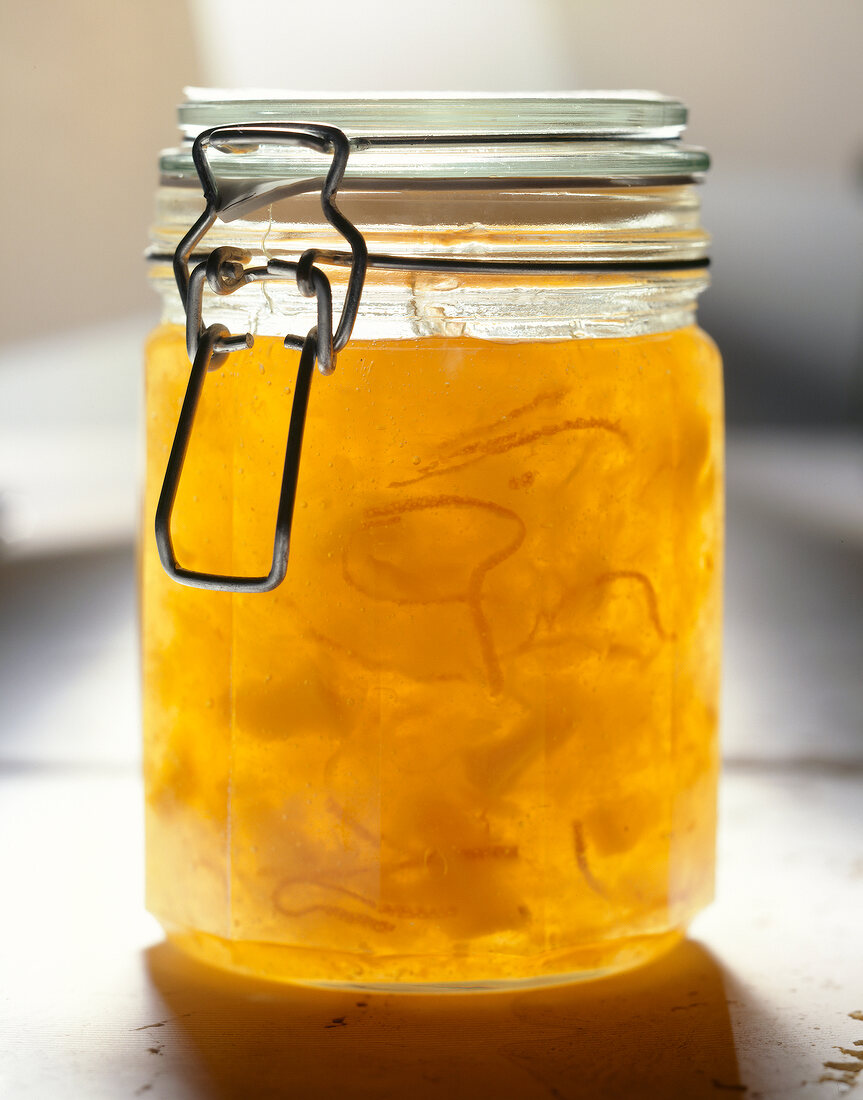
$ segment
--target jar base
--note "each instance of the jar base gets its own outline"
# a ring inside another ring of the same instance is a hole
[[[337,952],[313,952],[305,948],[249,941],[234,941],[198,931],[166,926],[167,939],[177,948],[205,964],[261,980],[333,990],[349,990],[356,993],[445,994],[517,991],[591,981],[642,966],[671,950],[685,936],[685,927],[533,957],[492,955],[429,957],[396,956],[364,958]],[[419,973],[438,974],[439,978],[419,981]]]

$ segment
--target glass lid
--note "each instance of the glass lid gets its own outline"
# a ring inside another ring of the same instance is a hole
[[[687,109],[678,100],[649,92],[636,91],[493,95],[470,93],[406,96],[375,93],[351,96],[254,90],[232,91],[191,88],[178,111],[183,146],[163,153],[160,168],[167,179],[195,178],[190,145],[198,133],[213,126],[254,122],[327,123],[341,128],[352,141],[345,181],[347,187],[390,180],[417,181],[533,181],[587,179],[626,182],[693,179],[708,169],[707,152],[678,142],[687,120]],[[299,180],[322,175],[326,158],[302,148],[267,146],[240,156],[211,153],[214,171],[230,178]]]
[[[278,91],[187,88],[187,102],[179,107],[179,122],[185,136],[193,136],[202,129],[216,125],[250,121],[298,120],[336,125],[351,137],[376,138],[514,134],[528,140],[532,135],[591,136],[596,138],[673,139],[680,136],[687,121],[687,110],[680,101],[651,92],[633,91],[489,95],[481,93],[452,93],[410,97],[398,94],[373,93],[353,96],[321,93],[310,95]]]

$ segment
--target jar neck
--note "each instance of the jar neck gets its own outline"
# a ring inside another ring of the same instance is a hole
[[[559,180],[548,186],[407,186],[343,188],[338,206],[362,232],[372,253],[426,258],[451,257],[505,261],[563,261],[632,264],[635,274],[604,273],[558,276],[368,271],[354,334],[356,340],[407,339],[428,336],[459,336],[505,340],[559,340],[580,337],[632,336],[683,327],[693,322],[697,296],[708,284],[703,269],[638,273],[639,262],[687,263],[706,257],[709,239],[701,227],[698,191],[693,183],[604,184],[580,180],[574,185]],[[236,188],[225,220],[219,220],[205,237],[206,250],[227,244],[248,251],[254,263],[299,256],[306,248],[339,249],[345,243],[320,217],[320,179],[279,187],[274,181],[258,180],[252,194]],[[284,336],[288,332],[303,333],[315,322],[314,303],[302,297],[293,282],[274,279],[244,287],[229,296],[204,295],[205,323],[220,322],[234,332]],[[200,191],[186,180],[165,178],[158,192],[155,224],[151,236],[151,274],[164,299],[164,320],[182,324],[185,315],[171,273],[169,256],[202,207]],[[335,304],[341,302],[346,284],[346,272],[329,268]]]

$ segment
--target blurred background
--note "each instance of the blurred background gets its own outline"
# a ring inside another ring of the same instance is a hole
[[[713,286],[702,300],[700,319],[726,355],[729,432],[729,529],[724,744],[730,759],[863,760],[863,451],[859,433],[863,395],[863,6],[856,0],[729,0],[719,4],[683,0],[495,0],[441,0],[421,7],[391,0],[332,0],[324,6],[291,0],[150,0],[145,4],[98,0],[3,2],[0,77],[10,152],[1,181],[6,249],[0,338],[0,761],[10,766],[89,764],[126,766],[138,757],[134,548],[138,499],[141,343],[158,314],[143,262],[159,149],[176,141],[174,114],[184,85],[276,87],[307,91],[651,89],[681,98],[691,108],[687,141],[709,147],[714,165],[704,190],[704,221],[715,237]]]

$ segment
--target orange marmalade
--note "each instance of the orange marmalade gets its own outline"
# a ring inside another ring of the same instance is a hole
[[[148,904],[174,939],[206,960],[268,977],[322,983],[460,988],[567,980],[630,966],[668,947],[711,896],[714,841],[722,508],[722,405],[719,357],[710,339],[693,326],[648,335],[517,342],[439,336],[348,343],[331,378],[315,377],[309,405],[287,579],[271,594],[232,594],[184,588],[164,575],[151,536],[144,541],[143,570]],[[172,523],[177,559],[191,569],[244,574],[267,572],[297,358],[277,337],[261,337],[206,378]],[[147,359],[148,472],[145,529],[149,533],[189,368],[182,328],[166,323],[150,340]]]

